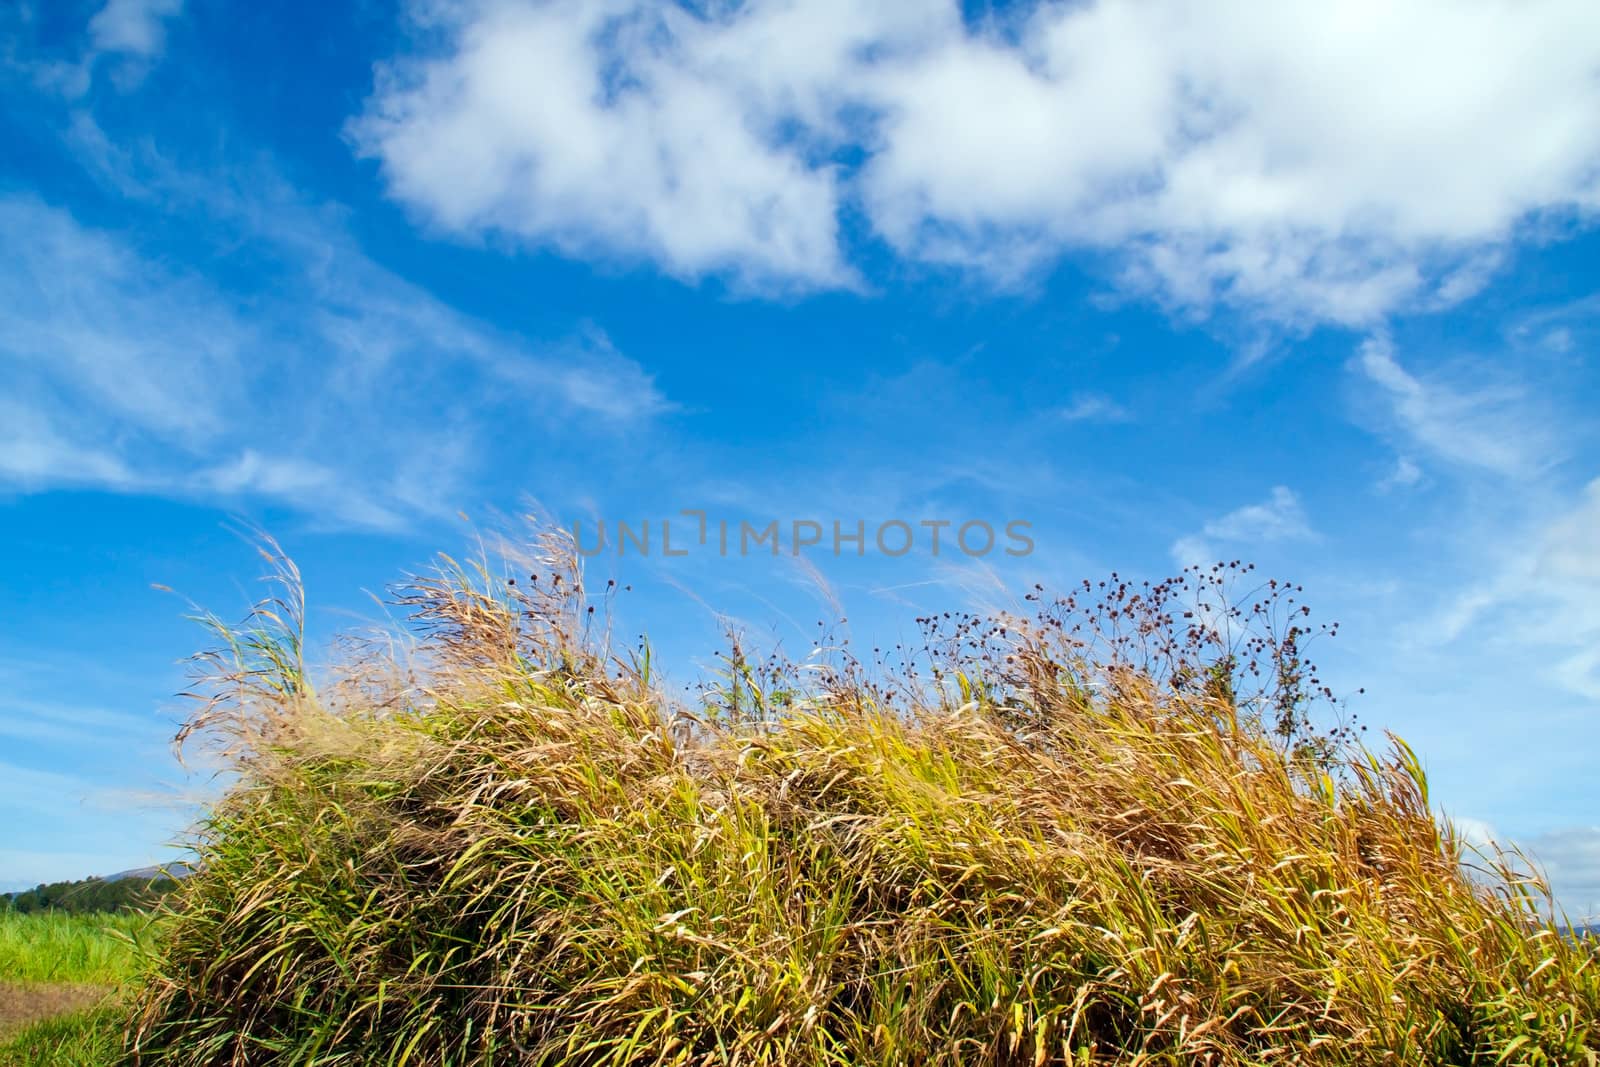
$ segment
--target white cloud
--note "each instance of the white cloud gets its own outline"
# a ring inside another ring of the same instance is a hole
[[[1600,485],[1590,461],[1596,431],[1580,401],[1589,385],[1581,363],[1545,341],[1553,328],[1589,340],[1599,305],[1589,300],[1525,315],[1506,332],[1507,350],[1494,360],[1455,357],[1415,370],[1402,365],[1390,341],[1382,335],[1364,341],[1351,365],[1369,387],[1356,418],[1391,439],[1397,450],[1394,471],[1377,484],[1380,491],[1422,483],[1438,470],[1451,474],[1429,503],[1436,511],[1426,533],[1430,558],[1422,563],[1430,577],[1416,589],[1416,603],[1427,605],[1425,618],[1408,620],[1401,631],[1435,648],[1453,643],[1479,659],[1490,654],[1535,667],[1531,678],[1584,698],[1600,698]]]
[[[89,20],[65,58],[45,58],[36,41],[41,23],[31,4],[25,1],[0,7],[0,77],[15,71],[46,92],[74,101],[89,93],[98,66],[110,72],[112,84],[122,92],[136,90],[165,49],[167,24],[183,12],[184,0],[108,0]]]
[[[1453,640],[1479,624],[1491,626],[1499,639],[1555,652],[1557,658],[1545,674],[1568,690],[1590,699],[1600,699],[1600,478],[1591,482],[1572,506],[1538,528],[1532,536],[1507,536],[1510,547],[1504,554],[1497,570],[1485,581],[1467,587],[1447,609],[1441,621],[1442,636]]]
[[[1526,479],[1561,459],[1561,451],[1548,428],[1552,422],[1523,383],[1483,364],[1457,366],[1428,379],[1409,372],[1397,359],[1391,341],[1379,335],[1362,343],[1354,365],[1378,390],[1378,394],[1396,428],[1412,444],[1458,467]]]
[[[1600,293],[1593,293],[1564,304],[1536,309],[1520,316],[1507,332],[1507,339],[1514,348],[1536,355],[1551,354],[1562,356],[1600,348]]]
[[[1410,458],[1402,455],[1397,458],[1391,472],[1378,482],[1377,489],[1381,492],[1388,492],[1396,489],[1413,487],[1419,484],[1424,476],[1420,467]]]
[[[1553,894],[1573,922],[1600,922],[1600,825],[1562,829],[1539,835],[1528,840],[1525,851],[1540,866]]]
[[[191,443],[211,436],[224,421],[217,384],[236,381],[247,329],[205,283],[160,269],[111,237],[80,226],[71,216],[25,196],[0,200],[0,246],[6,266],[0,272],[0,347],[13,374],[35,386],[48,378],[81,398],[77,410],[109,413],[151,430]]]
[[[366,112],[351,126],[362,151],[380,160],[392,194],[432,225],[461,235],[504,233],[578,257],[651,261],[681,278],[720,275],[757,287],[812,288],[853,284],[843,225],[858,217],[904,258],[978,269],[1004,284],[1074,249],[1109,254],[1121,283],[1199,315],[1224,302],[1288,321],[1370,322],[1398,306],[1434,307],[1463,299],[1484,285],[1519,222],[1536,212],[1600,207],[1600,9],[1584,0],[1267,7],[1238,0],[1198,7],[1170,0],[1142,4],[1042,3],[975,29],[951,0],[766,0],[694,9],[644,0],[511,2],[416,3],[428,48],[383,66]]]
[[[461,315],[366,258],[328,217],[285,198],[235,200],[225,196],[208,208],[218,228],[242,227],[270,273],[270,284],[244,298],[191,271],[143,254],[129,236],[98,231],[31,197],[0,198],[0,372],[8,378],[9,396],[0,403],[0,486],[27,491],[70,485],[216,499],[273,499],[330,523],[392,530],[421,517],[447,515],[462,507],[477,472],[483,423],[514,418],[530,397],[547,416],[592,416],[613,427],[634,424],[668,407],[650,377],[594,329],[561,343],[529,345]],[[523,433],[534,439],[540,428],[524,421]]]
[[[0,760],[0,811],[10,810],[43,814],[50,814],[61,805],[94,805],[104,803],[110,791],[83,777],[32,768]]]
[[[1505,257],[1500,251],[1488,251],[1467,260],[1444,277],[1437,287],[1431,307],[1441,310],[1462,302],[1476,295],[1489,285],[1494,275],[1503,264]]]
[[[1277,485],[1265,501],[1241,507],[1221,517],[1206,522],[1200,533],[1179,538],[1171,547],[1172,558],[1181,566],[1203,565],[1216,562],[1218,552],[1228,546],[1251,547],[1285,541],[1310,541],[1316,537],[1296,494],[1286,487]]]
[[[1460,840],[1470,848],[1482,852],[1494,849],[1500,841],[1498,833],[1490,823],[1474,818],[1462,816],[1441,816],[1442,820],[1448,821],[1454,828]]]
[[[249,495],[276,499],[314,511],[351,525],[381,529],[401,528],[407,521],[400,512],[409,509],[381,504],[372,500],[358,482],[340,471],[318,462],[292,457],[265,456],[250,448],[246,448],[233,459],[220,465],[194,472],[187,482],[196,491],[213,493],[226,497]],[[419,510],[428,511],[425,501],[394,501],[393,504],[420,504]]]
[[[487,5],[458,29],[456,55],[450,63],[387,73],[379,99],[357,130],[366,148],[383,158],[396,196],[423,206],[432,222],[456,230],[494,229],[544,240],[576,256],[619,254],[649,258],[683,277],[722,271],[753,281],[837,286],[850,277],[837,255],[835,178],[829,168],[809,166],[791,151],[769,144],[769,133],[713,72],[715,43],[704,38],[690,14],[664,9],[656,19],[606,4],[562,3],[527,7]],[[615,63],[627,64],[611,85],[605,69]]]
[[[25,487],[56,485],[91,485],[133,488],[138,480],[120,458],[108,452],[68,440],[39,411],[28,405],[0,399],[0,484],[8,483]]]
[[[1508,839],[1487,822],[1470,817],[1450,816],[1447,820],[1454,825],[1463,843],[1491,862],[1499,855],[1518,875],[1535,875],[1544,881],[1557,905],[1574,924],[1600,923],[1600,826],[1575,826],[1549,831],[1520,840]],[[1483,863],[1468,855],[1467,863]],[[1532,861],[1531,866],[1520,861],[1520,856]]]
[[[1131,420],[1132,415],[1125,407],[1105,395],[1093,393],[1078,393],[1073,396],[1069,404],[1061,410],[1060,416],[1063,420],[1071,422],[1125,422]]]
[[[92,49],[103,54],[121,54],[149,58],[159,55],[164,45],[166,20],[180,14],[184,0],[109,0],[93,17],[88,26]]]
[[[154,753],[166,739],[157,735],[172,733],[174,728],[169,722],[103,707],[69,706],[7,694],[0,702],[0,736],[37,744],[54,744],[72,748],[81,757],[85,750],[100,747],[116,748],[125,754],[138,749]]]
[[[1564,327],[1558,327],[1549,331],[1542,339],[1542,343],[1550,350],[1561,353],[1570,352],[1574,346],[1574,340],[1571,329]]]

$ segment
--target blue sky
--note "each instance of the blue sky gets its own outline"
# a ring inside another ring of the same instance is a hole
[[[702,4],[450,2],[232,6],[201,0],[54,1],[0,12],[0,381],[0,884],[79,876],[156,860],[211,785],[170,757],[185,655],[204,641],[167,587],[230,616],[260,594],[248,526],[273,532],[305,570],[319,637],[379,617],[371,591],[473,536],[533,507],[560,520],[656,522],[690,508],[736,522],[1027,521],[1033,553],[767,556],[596,557],[590,571],[631,585],[618,626],[652,633],[679,683],[691,680],[713,651],[720,617],[802,653],[833,590],[860,645],[892,641],[930,609],[1019,606],[1023,590],[1116,571],[1154,578],[1199,559],[1243,557],[1304,585],[1308,602],[1344,628],[1319,656],[1364,722],[1397,730],[1424,755],[1440,807],[1476,835],[1531,848],[1571,910],[1600,913],[1600,364],[1600,11],[1589,0],[1345,5],[1324,12],[1238,2],[998,5],[828,0]]]

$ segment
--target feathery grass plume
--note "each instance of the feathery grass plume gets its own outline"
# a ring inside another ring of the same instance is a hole
[[[1498,863],[1488,885],[1463,873],[1461,840],[1433,817],[1419,760],[1397,739],[1381,752],[1307,728],[1303,629],[1246,636],[1219,596],[1185,620],[1177,585],[1110,592],[1115,613],[1051,601],[1036,620],[925,619],[924,648],[895,650],[866,667],[846,654],[804,665],[730,652],[727,677],[694,713],[653,690],[647,661],[610,655],[571,550],[556,537],[539,545],[534,560],[451,562],[398,590],[420,641],[412,662],[377,672],[357,663],[358,685],[309,687],[300,651],[298,589],[235,636],[192,730],[227,736],[236,783],[197,829],[200,867],[172,901],[128,1031],[136,1064],[1149,1064],[1595,1063],[1600,974],[1593,950],[1553,933],[1547,892]]]

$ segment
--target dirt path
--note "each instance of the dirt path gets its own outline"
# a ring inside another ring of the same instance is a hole
[[[8,1036],[29,1023],[88,1008],[98,1004],[114,991],[110,987],[85,984],[17,984],[0,982],[0,1038]]]

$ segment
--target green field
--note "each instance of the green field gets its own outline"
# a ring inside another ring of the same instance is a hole
[[[21,914],[0,911],[0,1067],[34,1067],[47,1064],[101,1067],[115,1062],[120,1050],[124,1011],[121,998],[137,964],[139,943],[148,937],[149,919],[139,914],[68,915],[55,912]]]
[[[150,919],[140,914],[105,914],[71,915],[49,912],[20,915],[0,911],[0,980],[13,983],[76,983],[114,985],[128,977],[136,959],[137,945],[146,934]]]

